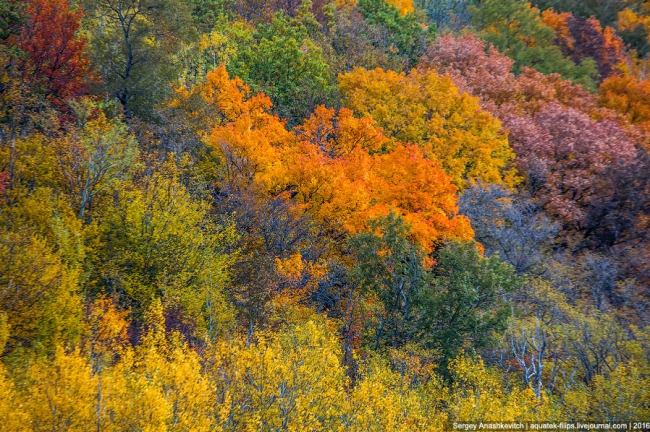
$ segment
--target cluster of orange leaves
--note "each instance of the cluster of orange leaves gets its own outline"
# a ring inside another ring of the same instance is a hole
[[[427,158],[419,146],[392,142],[387,150],[388,139],[370,117],[356,118],[349,109],[334,110],[321,106],[300,126],[289,132],[282,120],[270,112],[273,104],[265,94],[249,95],[249,89],[238,77],[230,78],[223,66],[208,75],[205,83],[190,90],[180,89],[173,104],[181,105],[198,96],[213,109],[212,133],[205,137],[207,143],[223,155],[232,180],[239,176],[251,180],[272,196],[283,194],[292,198],[294,203],[307,209],[320,221],[332,229],[352,234],[364,230],[368,220],[396,211],[411,225],[414,240],[429,250],[437,243],[448,239],[471,240],[473,233],[468,219],[457,214],[457,188],[437,160]]]

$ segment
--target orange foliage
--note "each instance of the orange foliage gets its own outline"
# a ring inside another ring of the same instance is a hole
[[[469,225],[469,220],[464,217],[457,217],[456,195],[457,187],[451,183],[452,178],[443,171],[439,162],[426,158],[422,150],[416,145],[403,145],[399,144],[393,152],[374,156],[373,171],[374,175],[369,181],[376,203],[369,211],[371,217],[386,216],[392,209],[403,215],[405,220],[410,224],[413,235],[419,244],[427,246],[432,239],[451,239],[472,240],[473,232]]]
[[[642,124],[650,121],[650,81],[639,81],[632,77],[628,76],[613,76],[604,81],[600,87],[600,97],[599,101],[602,106],[612,109],[626,116],[632,124]]]
[[[386,0],[387,3],[391,4],[397,8],[403,16],[407,15],[408,13],[412,13],[414,10],[413,4],[412,0]]]
[[[128,315],[128,311],[121,311],[117,310],[112,300],[100,296],[95,302],[90,305],[88,316],[89,327],[92,335],[91,341],[92,345],[92,350],[97,353],[116,353],[126,346],[128,339],[127,331],[129,326]]]
[[[439,161],[444,169],[453,179],[454,184],[462,188],[479,179],[494,183],[513,183],[507,166],[513,155],[499,121],[487,112],[482,110],[477,99],[465,93],[461,93],[451,78],[438,75],[434,70],[419,72],[415,69],[408,74],[377,68],[373,70],[355,68],[352,72],[339,76],[339,87],[342,91],[344,104],[358,114],[372,117],[392,139],[417,144],[429,158]]]
[[[542,19],[545,25],[553,29],[556,35],[556,41],[560,41],[560,47],[565,48],[563,44],[570,49],[574,49],[575,41],[571,35],[567,20],[573,15],[569,12],[560,13],[550,9],[542,11]]]
[[[600,87],[600,95],[599,102],[601,106],[615,111],[623,115],[632,125],[636,125],[647,140],[650,135],[650,81],[640,81],[631,76],[613,76],[604,81]]]
[[[235,177],[242,176],[255,182],[271,195],[286,194],[297,204],[306,208],[318,219],[334,230],[355,233],[365,229],[368,219],[389,213],[391,209],[398,211],[413,227],[413,235],[424,247],[429,248],[437,242],[448,239],[469,240],[474,236],[467,219],[457,215],[456,196],[457,187],[452,184],[452,178],[443,171],[439,162],[426,158],[421,148],[388,140],[370,117],[355,118],[349,109],[338,111],[321,106],[293,133],[286,131],[282,121],[268,112],[271,106],[267,97],[262,95],[248,96],[249,89],[237,78],[230,79],[222,66],[208,77],[209,83],[203,86],[204,98],[212,103],[223,114],[207,140],[212,147],[221,151],[226,159],[233,177],[230,181],[239,181]]]

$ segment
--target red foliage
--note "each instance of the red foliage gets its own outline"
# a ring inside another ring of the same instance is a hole
[[[637,150],[627,134],[613,121],[596,121],[575,109],[564,107],[556,103],[546,104],[534,117],[509,116],[503,119],[505,127],[510,130],[511,143],[517,154],[517,161],[520,167],[527,175],[531,191],[540,201],[548,211],[567,224],[583,228],[591,222],[587,220],[592,206],[597,205],[617,192],[615,184],[616,179],[634,165],[637,157]]]
[[[597,99],[580,85],[573,85],[570,81],[562,80],[559,74],[545,75],[531,68],[525,68],[517,78],[512,72],[513,61],[504,54],[499,53],[497,49],[471,34],[455,38],[450,35],[443,36],[436,45],[432,45],[420,61],[418,68],[423,71],[432,69],[436,70],[442,75],[449,75],[459,89],[480,98],[482,107],[498,117],[507,113],[532,114],[538,111],[546,103],[557,102],[591,114],[597,112]]]
[[[619,73],[618,66],[625,61],[624,42],[611,27],[602,28],[600,23],[595,17],[587,18],[576,17],[570,13],[557,13],[552,10],[546,10],[543,14],[544,22],[556,31],[556,43],[565,55],[577,63],[586,58],[593,58],[596,62],[602,80]]]
[[[510,72],[513,61],[471,34],[456,38],[447,35],[430,47],[418,66],[422,70],[435,69],[450,76],[458,87],[479,98],[482,106],[500,119],[509,134],[510,143],[516,153],[516,162],[527,180],[532,194],[545,209],[563,222],[565,228],[578,230],[594,245],[607,247],[636,242],[645,236],[650,223],[650,158],[646,149],[634,147],[634,143],[644,137],[631,121],[642,116],[644,106],[638,89],[621,78],[607,79],[600,108],[596,96],[556,74],[544,75],[532,69],[525,69],[516,77]]]
[[[9,182],[10,174],[6,172],[0,172],[0,202],[4,197],[6,190],[6,188]]]
[[[479,97],[483,106],[487,109],[493,108],[514,99],[517,93],[516,78],[512,72],[513,60],[501,53],[492,45],[486,46],[486,42],[476,37],[472,33],[455,38],[451,35],[446,35],[439,39],[437,44],[431,46],[421,59],[418,68],[422,71],[434,69],[441,75],[449,75],[460,90]]]
[[[41,93],[57,107],[62,109],[66,100],[86,93],[86,85],[91,76],[90,63],[85,51],[88,40],[77,36],[83,14],[81,10],[72,11],[68,0],[28,0],[23,2],[25,19],[18,35],[13,42],[27,55],[22,65],[24,80],[33,90]]]

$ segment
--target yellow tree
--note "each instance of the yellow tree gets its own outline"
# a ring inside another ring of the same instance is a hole
[[[179,180],[179,168],[172,160],[159,167],[155,174],[144,178],[137,184],[121,188],[115,195],[112,211],[106,211],[100,226],[100,239],[92,261],[94,266],[94,281],[97,287],[121,294],[123,304],[130,306],[135,317],[140,318],[145,310],[158,298],[168,310],[175,311],[178,325],[192,322],[192,336],[202,339],[214,337],[229,328],[232,318],[232,312],[224,297],[223,292],[231,259],[223,250],[236,236],[232,226],[220,226],[209,216],[209,203],[192,197]]]
[[[29,413],[31,429],[36,431],[57,430],[84,430],[95,429],[96,423],[96,391],[98,383],[97,376],[93,374],[89,363],[83,354],[78,351],[66,353],[63,348],[58,347],[54,357],[51,361],[46,358],[40,358],[32,362],[27,372],[27,390],[23,396],[23,406],[25,411]]]
[[[20,432],[32,430],[29,426],[29,415],[25,410],[22,398],[18,391],[16,391],[15,385],[7,375],[4,365],[0,362],[0,394],[3,395],[0,399],[0,419],[2,419],[2,425],[6,430]],[[5,348],[3,343],[2,348]]]
[[[482,110],[477,99],[460,92],[449,77],[439,77],[435,71],[420,73],[415,70],[408,74],[378,69],[370,71],[356,67],[352,72],[339,76],[339,87],[342,91],[345,105],[359,115],[370,116],[382,127],[387,135],[395,140],[418,144],[429,158],[440,161],[445,171],[453,177],[454,184],[460,187],[467,187],[467,181],[481,180],[493,183],[512,182],[511,173],[504,171],[514,155],[508,144],[506,135],[502,133],[500,121]]]
[[[58,166],[58,176],[63,190],[68,194],[72,206],[77,212],[79,219],[84,219],[84,214],[96,195],[106,190],[128,172],[138,153],[137,144],[132,136],[128,134],[125,123],[115,120],[110,120],[89,100],[71,103],[78,122],[78,128],[71,133],[52,142]]]
[[[247,347],[240,341],[216,343],[211,366],[211,373],[216,383],[218,399],[216,409],[219,423],[226,430],[240,429],[245,430],[336,430],[345,401],[345,374],[339,358],[340,349],[337,338],[325,322],[319,319],[289,328],[285,331],[275,335],[260,335],[258,342]]]
[[[59,342],[76,340],[81,330],[81,299],[79,295],[79,279],[85,254],[81,225],[65,198],[54,193],[58,185],[55,163],[50,144],[43,136],[35,135],[16,142],[13,155],[0,149],[0,166],[7,166],[12,158],[13,170],[10,187],[6,192],[6,200],[0,203],[0,313],[6,313],[8,328],[8,352],[20,347],[50,350]]]

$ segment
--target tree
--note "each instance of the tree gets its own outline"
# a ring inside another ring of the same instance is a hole
[[[410,60],[402,55],[394,47],[389,30],[379,24],[374,24],[365,19],[358,8],[330,8],[327,18],[326,25],[328,41],[335,55],[333,58],[327,58],[334,76],[349,72],[355,67],[361,67],[368,69],[380,68],[400,71],[409,67]]]
[[[340,421],[339,415],[345,407],[344,371],[340,364],[339,345],[336,336],[329,331],[323,319],[307,321],[300,325],[292,326],[277,334],[261,337],[258,343],[247,346],[239,342],[221,343],[216,346],[211,372],[217,380],[218,421],[226,427],[241,426],[254,429],[305,427],[317,430],[329,430],[337,428]]]
[[[636,157],[636,150],[631,140],[619,126],[610,121],[596,122],[578,111],[555,104],[545,105],[531,120],[513,117],[503,123],[511,130],[511,141],[518,155],[518,163],[527,176],[527,181],[533,196],[539,199],[544,208],[562,221],[578,227],[586,227],[588,208],[609,194],[611,181],[633,164]]]
[[[466,350],[488,347],[495,342],[497,337],[505,331],[512,311],[511,306],[505,301],[505,296],[521,286],[522,280],[516,276],[513,267],[501,261],[497,254],[487,258],[481,256],[477,246],[472,243],[465,244],[452,244],[440,251],[432,280],[417,296],[418,322],[416,336],[424,346],[434,350],[438,357],[438,368],[448,378],[450,362],[459,354]]]
[[[612,76],[601,83],[599,102],[601,106],[611,109],[625,116],[631,124],[638,125],[646,132],[650,126],[650,81],[640,81],[631,76]]]
[[[343,109],[338,112],[321,106],[292,136],[278,118],[268,113],[271,103],[264,95],[249,97],[247,88],[237,79],[230,80],[224,70],[220,69],[210,76],[214,98],[223,109],[224,122],[213,129],[208,142],[223,155],[225,163],[224,183],[233,188],[243,187],[254,182],[272,197],[286,194],[309,210],[316,220],[324,223],[328,230],[339,235],[364,231],[368,219],[389,214],[391,207],[402,213],[413,226],[415,235],[427,250],[435,243],[448,238],[469,239],[472,235],[466,219],[456,217],[456,189],[436,162],[424,157],[424,152],[417,147],[393,144],[394,150],[385,154],[377,153],[389,142],[370,118],[355,118],[350,110]]]
[[[375,313],[373,344],[375,351],[383,346],[399,347],[409,342],[413,336],[414,308],[414,300],[426,282],[426,272],[423,266],[424,257],[422,250],[408,240],[409,228],[401,217],[391,212],[388,216],[370,221],[370,232],[359,234],[351,239],[349,243],[357,266],[351,273],[352,283],[358,284],[372,298],[376,298],[381,306]]]
[[[128,120],[134,115],[147,117],[151,115],[154,106],[163,100],[169,91],[169,84],[174,78],[177,66],[173,59],[174,52],[178,49],[179,43],[192,37],[190,12],[186,3],[174,0],[102,0],[82,2],[87,14],[85,26],[93,48],[91,58],[103,81],[103,89],[120,102]]]
[[[499,51],[491,44],[485,42],[471,34],[456,37],[448,34],[437,41],[421,59],[418,67],[423,73],[430,70],[437,70],[440,74],[449,76],[458,88],[480,98],[481,107],[501,119],[512,113],[532,115],[548,102],[555,102],[601,118],[611,118],[612,114],[599,111],[596,97],[581,86],[563,79],[556,73],[546,75],[527,67],[522,68],[522,73],[516,76],[513,72],[514,61]]]
[[[459,201],[460,212],[469,218],[476,233],[476,240],[485,248],[485,252],[489,255],[496,254],[505,261],[512,265],[518,274],[527,274],[544,272],[543,265],[547,261],[551,242],[559,230],[558,226],[542,213],[532,200],[511,193],[501,187],[491,185],[477,184],[466,190]]]
[[[405,57],[409,61],[409,65],[413,65],[422,53],[428,37],[427,33],[423,26],[418,22],[415,14],[409,12],[413,8],[408,6],[409,2],[401,1],[366,0],[359,0],[358,5],[360,12],[370,24],[383,26],[389,33],[391,43],[401,56]]]
[[[434,70],[421,73],[413,70],[409,75],[378,69],[368,71],[358,68],[352,72],[341,76],[339,86],[344,96],[344,104],[358,114],[372,117],[386,131],[387,135],[399,141],[417,144],[429,158],[440,161],[446,172],[452,176],[456,185],[463,188],[470,182],[479,179],[497,183],[510,180],[506,167],[513,156],[505,138],[502,134],[500,122],[481,109],[478,101],[465,93],[461,94],[449,77],[440,77]]]
[[[327,103],[331,104],[334,100],[334,87],[329,65],[325,61],[321,48],[312,41],[312,35],[319,25],[310,10],[311,6],[307,1],[299,10],[295,18],[285,16],[282,12],[277,13],[270,24],[260,24],[249,40],[242,44],[236,59],[228,65],[229,72],[240,77],[256,92],[264,92],[271,98],[276,113],[281,117],[287,119],[289,125],[294,126],[307,116],[318,105]]]
[[[428,48],[427,52],[421,58],[418,65],[418,70],[423,73],[434,69],[442,76],[449,76],[462,93],[464,91],[480,98],[483,107],[494,113],[489,105],[499,105],[516,99],[517,88],[516,83],[516,78],[512,70],[515,61],[500,52],[495,46],[480,39],[471,33],[455,37],[450,34],[444,35]]]
[[[95,402],[94,391],[97,386],[97,376],[92,374],[87,358],[77,351],[68,354],[59,346],[51,363],[46,357],[32,363],[27,372],[27,384],[30,391],[23,401],[24,405],[30,416],[31,424],[41,429],[53,429],[68,428],[89,429],[95,427]]]
[[[416,0],[415,4],[425,11],[428,19],[441,33],[444,31],[449,30],[456,32],[469,25],[471,20],[469,11],[469,7],[475,4],[476,0]]]
[[[595,88],[594,80],[597,74],[594,61],[587,59],[583,60],[580,64],[576,64],[563,56],[561,50],[553,44],[554,36],[553,30],[544,24],[541,17],[540,11],[521,0],[509,0],[505,1],[487,0],[472,9],[473,22],[479,31],[481,37],[515,60],[514,69],[515,73],[519,73],[525,65],[545,74],[558,73],[565,79],[570,79],[589,88]]]
[[[232,227],[219,227],[209,217],[207,203],[192,199],[185,188],[179,183],[175,163],[171,161],[156,174],[142,179],[142,183],[118,190],[112,205],[115,211],[104,213],[100,227],[100,238],[93,259],[94,290],[118,296],[122,307],[131,308],[133,320],[141,322],[144,313],[153,302],[159,301],[164,305],[171,327],[185,331],[187,337],[200,340],[211,339],[228,330],[232,319],[232,313],[226,301],[223,289],[229,275],[230,257],[224,252],[235,236]]]
[[[39,94],[59,109],[66,109],[66,101],[85,94],[93,78],[93,74],[87,54],[87,39],[79,36],[80,22],[83,16],[81,9],[72,10],[68,0],[31,0],[24,3],[25,20],[20,26],[19,33],[9,41],[24,53],[26,59],[21,63],[22,77],[33,92]]]
[[[10,184],[0,205],[0,257],[0,315],[5,314],[8,326],[7,355],[17,355],[21,352],[50,354],[58,344],[78,342],[81,332],[82,300],[80,284],[86,251],[81,224],[65,196],[61,194],[51,142],[45,137],[37,135],[16,142],[13,153],[5,148],[0,151],[0,167],[12,166]]]
[[[626,60],[623,40],[618,36],[613,28],[609,27],[602,28],[600,22],[593,17],[585,19],[574,16],[570,13],[558,13],[549,9],[542,13],[543,22],[555,31],[556,35],[555,44],[559,46],[565,56],[573,60],[577,64],[586,58],[592,58],[597,64],[599,75],[599,82],[615,74],[620,74],[623,68]]]
[[[629,44],[630,48],[634,51],[639,59],[646,59],[647,55],[650,50],[650,23],[645,15],[636,13],[632,10],[627,8],[618,12],[617,21],[617,28],[619,34],[626,44]],[[643,76],[646,73],[642,72]]]
[[[609,0],[605,1],[595,0],[535,0],[531,2],[542,10],[553,9],[559,12],[568,12],[574,15],[585,19],[593,16],[604,25],[609,26],[614,25],[617,20],[617,14],[621,11],[630,6],[635,6],[641,2],[625,0]]]
[[[59,168],[60,177],[63,190],[69,195],[72,207],[77,210],[78,218],[84,220],[85,211],[91,206],[94,196],[106,190],[117,181],[121,180],[134,162],[138,154],[137,142],[127,133],[125,125],[114,120],[108,120],[103,112],[87,99],[77,103],[71,104],[77,118],[79,129],[60,139],[54,141],[53,145]]]

